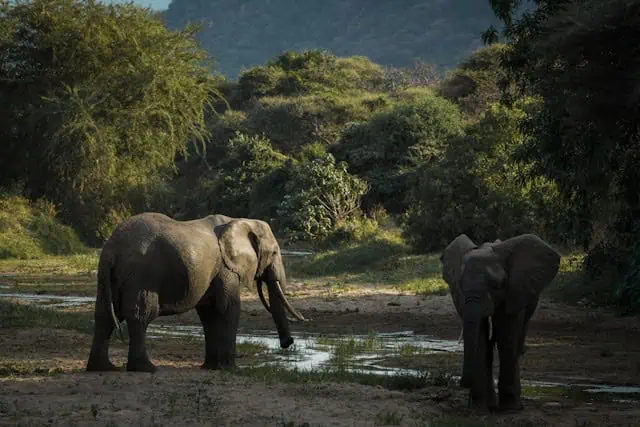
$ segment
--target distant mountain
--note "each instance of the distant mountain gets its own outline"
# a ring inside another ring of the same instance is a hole
[[[168,27],[174,29],[182,28],[189,22],[199,22],[202,26],[198,39],[217,61],[217,70],[229,77],[235,77],[241,69],[258,65],[286,50],[327,49],[338,56],[363,55],[380,64],[398,66],[411,66],[418,58],[442,68],[450,68],[473,50],[483,45],[479,36],[489,25],[497,22],[487,0],[173,0],[163,15]]]

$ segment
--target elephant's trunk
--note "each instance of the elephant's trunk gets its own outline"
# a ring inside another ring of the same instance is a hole
[[[287,318],[285,309],[284,298],[280,297],[281,292],[281,288],[277,285],[277,281],[270,281],[267,283],[270,305],[269,310],[276,325],[279,337],[281,348],[287,348],[293,344],[293,339],[290,334],[289,322]],[[262,284],[260,279],[258,282],[258,288],[261,289]],[[264,297],[262,295],[263,303],[266,304]]]
[[[465,321],[463,326],[464,342],[464,365],[463,372],[470,373],[470,378],[467,378],[468,383],[465,385],[470,386],[469,403],[470,407],[473,401],[477,399],[482,400],[485,369],[486,362],[484,353],[481,348],[481,338],[480,333],[481,321]]]
[[[466,292],[464,301],[463,316],[464,356],[464,364],[463,373],[469,374],[470,378],[466,378],[467,384],[471,388],[469,404],[475,402],[490,403],[491,393],[493,385],[492,380],[488,377],[491,373],[490,345],[489,338],[489,317],[493,314],[494,306],[491,295],[486,291]]]

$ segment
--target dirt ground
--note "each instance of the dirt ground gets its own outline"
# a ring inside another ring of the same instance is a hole
[[[42,329],[4,329],[0,328],[0,425],[234,425],[326,426],[417,425],[470,426],[476,421],[507,426],[592,426],[638,426],[640,417],[640,408],[635,400],[613,399],[577,399],[560,394],[525,398],[525,410],[514,414],[489,415],[469,412],[465,407],[467,391],[457,387],[429,387],[415,391],[396,391],[350,383],[285,384],[240,376],[229,372],[212,372],[199,369],[204,352],[199,340],[150,343],[150,354],[161,370],[154,375],[122,372],[101,374],[83,372],[90,345],[91,336],[69,331]],[[640,319],[634,317],[620,318],[605,310],[587,310],[542,300],[532,321],[527,341],[528,349],[522,360],[523,379],[575,383],[598,383],[618,385],[640,385]],[[444,339],[458,339],[460,324],[449,296],[419,296],[403,294],[394,289],[373,286],[332,290],[321,284],[292,284],[288,288],[291,302],[311,321],[292,325],[292,333],[355,333],[411,331]],[[274,328],[273,322],[253,292],[243,293],[241,332]],[[403,366],[425,368],[441,366],[443,359],[427,353],[397,360]],[[156,323],[199,324],[196,313],[190,313],[158,319]],[[125,363],[126,347],[115,343],[111,352],[113,361],[120,365]],[[459,374],[462,353],[451,356],[446,366]],[[91,312],[91,306],[74,309]],[[242,363],[252,360],[248,355]]]

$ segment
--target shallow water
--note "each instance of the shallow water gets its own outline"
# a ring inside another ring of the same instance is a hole
[[[462,351],[462,346],[455,341],[443,340],[424,335],[416,335],[411,331],[370,335],[331,336],[307,335],[293,335],[294,345],[286,350],[281,350],[277,333],[273,331],[254,331],[250,334],[238,334],[237,343],[250,343],[264,345],[273,357],[273,361],[265,362],[266,366],[271,364],[299,370],[316,370],[334,367],[341,362],[346,370],[382,375],[395,375],[399,374],[422,375],[422,371],[380,366],[379,363],[389,356],[399,355],[403,345],[409,345],[421,354]],[[180,325],[150,325],[147,337],[154,339],[160,339],[164,337],[193,337],[204,338],[202,326]],[[358,349],[350,352],[347,347],[346,355],[337,354],[340,346],[345,344]],[[367,351],[361,348],[368,343],[374,342],[375,350]]]
[[[403,331],[391,333],[378,333],[374,335],[294,335],[294,345],[286,350],[280,349],[278,337],[276,331],[253,331],[248,334],[238,334],[236,342],[260,344],[266,347],[265,351],[272,357],[262,365],[277,365],[285,368],[306,371],[340,367],[348,371],[378,375],[399,375],[426,376],[428,372],[420,370],[381,366],[381,362],[390,357],[396,357],[405,351],[409,354],[428,354],[461,353],[464,345],[456,340],[442,340],[432,336],[415,334],[411,331]],[[570,396],[581,399],[600,398],[611,398],[617,402],[630,402],[637,403],[640,398],[640,387],[599,384],[566,383],[542,381],[532,381],[522,379],[522,386],[535,389],[535,396],[541,397],[557,395]],[[0,298],[10,298],[53,308],[63,308],[83,305],[95,302],[95,297],[16,293],[0,293]],[[202,325],[177,325],[151,324],[149,328],[147,337],[151,339],[165,339],[173,337],[191,337],[204,340]],[[459,380],[459,376],[451,375],[453,381]]]
[[[47,307],[56,308],[61,308],[79,306],[95,302],[95,297],[73,296],[50,295],[44,294],[13,293],[0,293],[0,298],[9,298],[25,302],[29,302],[43,304]]]

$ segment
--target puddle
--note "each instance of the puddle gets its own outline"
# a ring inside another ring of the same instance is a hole
[[[423,335],[416,335],[409,331],[393,333],[381,333],[374,336],[368,335],[341,336],[293,335],[294,345],[289,349],[281,351],[277,333],[270,331],[255,331],[251,334],[237,334],[237,343],[262,344],[273,357],[273,361],[266,362],[262,365],[277,365],[301,371],[318,370],[334,367],[340,362],[346,370],[381,375],[392,375],[405,374],[418,376],[425,375],[423,371],[380,366],[379,363],[389,356],[398,355],[404,345],[410,345],[422,354],[429,354],[445,352],[459,352],[463,348],[456,340],[450,341]],[[153,339],[160,339],[164,337],[196,337],[204,340],[202,327],[187,325],[149,325],[147,337]],[[367,343],[376,345],[374,351],[362,350]],[[346,355],[341,355],[339,349],[348,346]]]
[[[309,256],[314,254],[315,253],[309,251],[291,250],[286,250],[282,249],[280,253],[284,256]]]
[[[95,301],[95,297],[71,296],[50,295],[42,294],[12,293],[0,293],[0,298],[10,298],[26,302],[31,302],[45,305],[47,307],[58,308],[62,308],[86,305]]]

